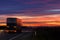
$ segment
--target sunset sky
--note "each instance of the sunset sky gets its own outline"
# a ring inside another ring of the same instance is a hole
[[[33,25],[33,26],[35,25],[36,27],[38,24],[40,26],[42,25],[43,26],[43,25],[48,25],[51,26],[51,25],[60,25],[60,0],[0,0],[0,22],[6,22],[6,19],[7,17],[16,17],[16,18],[19,18],[22,19],[23,22],[26,22],[26,24],[24,23],[24,25],[28,25],[28,26],[30,25],[30,26]],[[53,21],[53,22],[50,22]],[[32,24],[30,25],[30,24]]]

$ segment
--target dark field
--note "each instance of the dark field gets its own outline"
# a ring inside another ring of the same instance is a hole
[[[60,40],[60,27],[41,27],[39,28],[38,28],[34,31],[36,31],[36,37],[35,35],[34,40]]]

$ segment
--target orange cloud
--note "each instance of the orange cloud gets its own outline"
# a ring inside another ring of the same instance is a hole
[[[24,23],[25,22],[32,22],[27,24],[27,23],[24,24],[23,22],[23,24],[23,25],[28,26],[60,26],[60,16],[58,15],[48,15],[50,16],[46,15],[48,16],[40,16],[33,18],[23,20]],[[34,22],[40,22],[38,23],[32,23]]]
[[[1,18],[3,19],[0,19],[0,22],[6,22],[6,18],[9,17],[13,17],[17,18],[22,19],[23,26],[60,26],[60,14],[56,14],[54,15],[50,15],[38,16],[21,16],[15,15],[13,16],[9,15],[11,16],[7,15],[3,15],[3,17],[1,15],[0,18]],[[28,23],[24,23],[24,22],[28,22]],[[29,22],[30,22],[31,23],[29,23]],[[34,22],[36,23],[33,23]]]

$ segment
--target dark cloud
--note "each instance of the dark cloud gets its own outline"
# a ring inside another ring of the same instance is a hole
[[[59,10],[60,6],[60,0],[0,0],[0,14],[17,14],[15,13],[20,14],[26,14],[26,15],[28,14],[35,15],[35,14],[40,15],[38,14],[42,15],[40,14],[44,15],[47,14],[47,12],[44,12],[44,10],[57,9],[58,8]],[[52,13],[50,11],[50,14],[54,14]],[[21,11],[22,10],[24,11]],[[60,13],[60,12],[59,11],[59,13]],[[49,14],[49,13],[48,13],[48,14]]]

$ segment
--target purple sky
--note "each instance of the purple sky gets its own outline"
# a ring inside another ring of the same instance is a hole
[[[0,0],[0,15],[3,14],[7,14],[5,15],[10,14],[12,14],[10,15],[14,14],[27,15],[28,16],[29,14],[29,16],[33,15],[37,16],[35,15],[41,15],[54,14],[60,14],[60,0]]]
[[[0,0],[0,22],[5,22],[6,23],[6,19],[7,17],[17,17],[17,18],[20,18],[24,20],[28,20],[28,21],[31,20],[32,22],[35,20],[33,18],[35,18],[36,21],[38,21],[39,20],[40,23],[40,20],[43,20],[44,21],[45,18],[47,18],[48,20],[52,19],[53,21],[60,21],[60,0]],[[30,18],[32,18],[32,20]],[[39,18],[42,18],[42,19]],[[55,19],[54,18],[55,18]],[[40,19],[40,20],[39,19]],[[60,24],[59,24],[60,25]]]

